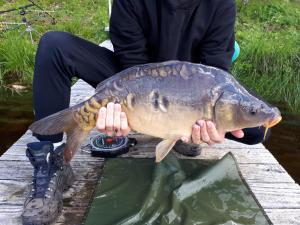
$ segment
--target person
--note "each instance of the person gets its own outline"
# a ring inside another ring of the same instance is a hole
[[[231,59],[234,52],[234,29],[236,9],[234,0],[114,0],[110,22],[110,38],[114,47],[113,52],[66,32],[47,32],[40,40],[36,56],[33,84],[33,92],[35,120],[41,119],[51,114],[69,107],[70,100],[71,78],[76,77],[82,79],[94,87],[100,82],[124,69],[141,64],[171,60],[179,60],[200,63],[220,68],[227,71],[230,69]],[[62,208],[62,194],[72,183],[74,177],[71,166],[63,160],[63,154],[64,146],[61,142],[63,134],[59,134],[48,136],[33,134],[39,141],[28,143],[26,153],[34,168],[33,182],[31,191],[25,202],[22,217],[24,224],[39,224],[50,223],[58,216]],[[199,144],[203,142],[210,144],[221,143],[226,138],[249,144],[255,144],[261,142],[264,136],[264,128],[250,128],[229,133],[219,133],[212,121],[198,120],[193,124],[191,137],[182,137],[182,141],[177,143],[174,149],[183,154],[195,156],[199,154]],[[117,135],[127,135],[130,131],[125,114],[119,104],[108,103],[107,107],[101,107],[96,125],[100,132],[104,132],[111,136],[117,128]],[[184,144],[190,141],[194,144]]]

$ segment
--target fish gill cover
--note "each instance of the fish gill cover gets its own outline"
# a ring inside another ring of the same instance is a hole
[[[175,225],[179,224],[192,225],[200,224],[203,225],[226,225],[235,224],[251,225],[258,224],[260,225],[269,224],[263,213],[241,178],[232,155],[228,154],[222,159],[214,163],[210,163],[199,160],[179,160],[171,153],[165,160],[158,164],[154,164],[153,159],[111,159],[106,162],[103,175],[97,188],[95,197],[85,222],[86,225],[121,225],[144,224]]]

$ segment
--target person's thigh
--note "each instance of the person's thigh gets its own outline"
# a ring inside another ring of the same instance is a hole
[[[41,119],[49,115],[69,107],[71,86],[72,77],[77,77],[82,79],[94,87],[100,82],[119,72],[119,68],[118,61],[114,53],[106,49],[88,41],[65,32],[47,32],[41,39],[37,50],[34,75],[33,84],[33,96],[34,102],[35,120]]]
[[[39,46],[39,52],[46,57],[51,57],[51,60],[48,59],[49,62],[54,62],[55,67],[61,67],[60,71],[70,78],[75,76],[82,79],[95,87],[98,83],[120,71],[120,67],[117,58],[113,52],[105,48],[99,46],[91,42],[66,32],[49,32],[42,36]]]
[[[70,48],[68,53],[74,67],[75,76],[82,79],[94,87],[99,83],[104,80],[119,72],[120,68],[118,60],[115,54],[111,51],[103,47],[101,47],[91,42],[85,40],[76,36],[70,36],[70,39],[72,39],[73,46]]]

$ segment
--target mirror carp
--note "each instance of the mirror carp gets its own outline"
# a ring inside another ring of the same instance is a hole
[[[49,135],[66,132],[67,138],[65,150],[65,160],[70,161],[82,142],[96,125],[97,116],[100,108],[110,102],[120,103],[123,111],[127,114],[129,126],[135,131],[164,139],[156,147],[156,162],[160,162],[168,153],[177,141],[183,136],[191,136],[192,126],[198,119],[209,120],[214,122],[218,131],[228,132],[245,128],[261,126],[268,128],[277,124],[281,119],[280,111],[257,97],[251,94],[229,73],[220,69],[209,66],[180,61],[168,61],[161,63],[153,63],[135,66],[122,71],[102,82],[97,86],[95,95],[83,102],[42,119],[33,123],[29,129],[35,133],[43,135]]]

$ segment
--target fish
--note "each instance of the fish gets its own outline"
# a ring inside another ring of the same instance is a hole
[[[228,132],[245,128],[263,126],[267,129],[274,126],[280,122],[282,118],[279,109],[253,95],[228,72],[218,68],[201,64],[182,61],[168,61],[158,63],[150,63],[131,67],[122,71],[103,81],[96,87],[95,94],[87,100],[35,122],[28,128],[33,132],[42,135],[50,135],[65,132],[67,136],[66,144],[64,152],[65,160],[70,161],[84,140],[96,125],[99,109],[106,106],[108,102],[112,102],[121,104],[122,111],[126,113],[129,125],[132,130],[163,139],[156,147],[155,154],[156,162],[160,162],[171,150],[177,141],[183,136],[191,137],[192,126],[199,119],[212,121],[219,132]]]

